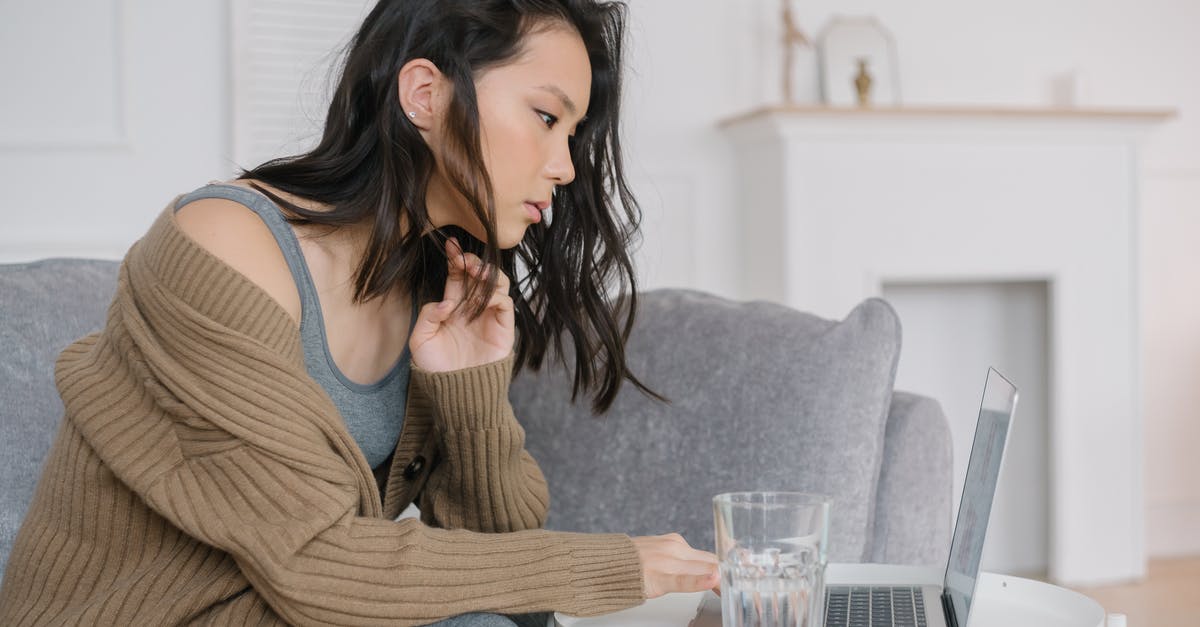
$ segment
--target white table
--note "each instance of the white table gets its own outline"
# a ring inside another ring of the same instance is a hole
[[[1053,585],[1021,578],[984,572],[980,578],[969,627],[1010,627],[1016,625],[1036,625],[1040,627],[1105,627],[1105,612],[1099,604],[1082,594]],[[554,617],[565,627],[685,627],[694,616],[702,598],[712,592],[668,595],[651,600],[638,607],[595,618],[578,618],[559,614]],[[827,571],[827,585],[891,584],[910,585],[942,584],[941,569],[872,564],[829,564]]]

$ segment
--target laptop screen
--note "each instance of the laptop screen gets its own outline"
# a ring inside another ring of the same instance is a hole
[[[953,623],[961,627],[966,625],[978,575],[985,537],[1003,455],[1017,398],[1017,389],[994,369],[989,369],[968,466],[944,582],[944,593],[948,602],[947,610]]]

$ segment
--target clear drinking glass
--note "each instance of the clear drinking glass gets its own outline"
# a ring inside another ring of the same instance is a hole
[[[823,627],[824,579],[831,500],[828,496],[795,492],[737,492],[717,495],[713,498],[716,552],[720,562],[723,623],[724,627]]]

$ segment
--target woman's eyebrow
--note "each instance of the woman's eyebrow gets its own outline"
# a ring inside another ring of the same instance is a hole
[[[577,114],[577,108],[575,104],[572,100],[562,89],[555,85],[550,84],[540,86],[537,88],[546,91],[558,97],[562,102],[567,111],[572,115]],[[580,121],[587,118],[585,115]]]

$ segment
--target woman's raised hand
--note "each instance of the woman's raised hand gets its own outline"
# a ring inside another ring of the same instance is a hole
[[[421,369],[432,372],[452,371],[493,362],[507,357],[513,349],[515,339],[514,324],[514,304],[508,293],[511,279],[499,270],[496,289],[491,295],[485,313],[474,321],[468,321],[467,313],[458,307],[464,298],[468,274],[476,280],[486,275],[486,268],[479,257],[471,253],[463,254],[456,238],[450,238],[446,243],[448,262],[448,275],[442,301],[428,303],[420,309],[409,343],[413,364]]]
[[[632,538],[643,566],[643,581],[645,597],[650,600],[668,593],[685,592],[697,592],[717,588],[719,583],[718,559],[714,554],[692,548],[678,533],[663,535]]]

